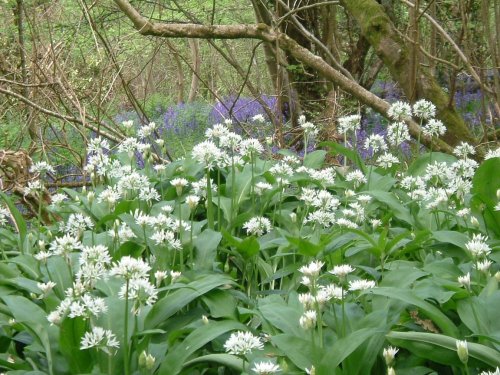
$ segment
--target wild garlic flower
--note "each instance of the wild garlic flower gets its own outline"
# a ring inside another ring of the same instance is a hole
[[[131,239],[137,237],[127,224],[123,222],[124,223],[115,223],[115,225],[113,229],[108,230],[108,234],[114,239],[118,241],[120,242],[118,243],[124,243]]]
[[[485,160],[492,159],[490,158],[500,157],[500,147],[495,150],[488,150],[488,151],[485,156]]]
[[[329,192],[326,190],[321,190],[319,191],[318,191],[314,198],[312,202],[312,206],[326,210],[336,210],[340,204],[340,201]]]
[[[188,180],[184,178],[175,178],[170,181],[170,184],[177,189],[179,188],[181,189],[185,187],[189,184]]]
[[[71,214],[67,219],[66,223],[62,222],[60,226],[62,231],[66,232],[70,235],[77,237],[81,236],[85,230],[94,228],[94,223],[90,217],[80,213],[75,214]]]
[[[412,116],[412,110],[410,104],[401,101],[397,101],[390,106],[387,113],[388,117],[394,120],[399,121],[409,118]]]
[[[336,171],[332,168],[325,168],[320,170],[309,169],[307,173],[309,174],[310,178],[317,181],[323,186],[329,185],[333,185],[335,182]]]
[[[378,166],[385,169],[390,168],[395,164],[399,164],[399,159],[395,156],[390,153],[385,153],[378,157],[376,162]]]
[[[120,299],[127,299],[133,303],[131,312],[135,315],[138,315],[140,312],[142,307],[147,305],[149,306],[153,305],[156,301],[158,297],[158,292],[154,285],[151,284],[148,280],[141,278],[135,278],[130,280],[127,290],[127,285],[122,285],[121,289],[118,295]]]
[[[249,157],[252,155],[256,155],[261,153],[265,150],[264,149],[262,145],[259,141],[260,140],[256,139],[250,138],[251,139],[246,139],[241,142],[240,145],[240,155]]]
[[[321,261],[312,261],[307,265],[300,267],[299,270],[304,276],[311,277],[318,277],[322,267],[323,267],[325,263]]]
[[[99,265],[104,267],[108,266],[111,262],[111,257],[107,247],[103,245],[97,245],[93,246],[83,246],[79,259],[80,265],[88,265],[90,264],[95,265]]]
[[[140,151],[143,145],[143,144],[139,142],[136,138],[132,137],[129,137],[122,141],[118,146],[118,152],[121,153],[127,153],[129,157],[132,157],[136,151]]]
[[[418,101],[413,105],[413,112],[416,117],[427,120],[428,119],[430,119],[434,117],[436,112],[436,108],[434,104],[424,99],[422,99]]]
[[[7,208],[3,207],[0,206],[0,226],[3,226],[7,224],[8,223],[8,219],[10,216],[10,212]]]
[[[76,250],[81,250],[83,247],[82,243],[78,239],[78,238],[70,234],[67,234],[62,237],[55,238],[54,241],[50,244],[49,248],[52,255],[67,257],[72,252]]]
[[[230,354],[237,355],[244,355],[249,353],[255,350],[263,350],[264,345],[260,338],[255,336],[250,332],[237,331],[236,333],[232,333],[228,340],[225,341],[224,347],[226,351]]]
[[[266,191],[268,190],[272,190],[272,188],[273,188],[271,184],[264,182],[257,182],[255,185],[255,193],[260,196],[261,195]]]
[[[196,208],[199,203],[200,199],[200,197],[196,195],[190,195],[186,197],[185,201],[186,203],[189,207],[192,212],[195,208]]]
[[[156,282],[156,287],[158,288],[161,284],[168,276],[168,271],[159,270],[155,272],[154,275]]]
[[[238,134],[233,132],[228,132],[228,133],[220,137],[219,143],[220,147],[231,151],[232,155],[231,156],[231,160],[236,160],[233,158],[235,158],[234,152],[239,148],[242,141],[242,137]],[[237,165],[236,161],[235,162]]]
[[[474,234],[472,240],[471,240],[465,244],[466,249],[470,252],[472,256],[476,258],[489,255],[491,251],[490,246],[486,242],[489,238],[480,234]]]
[[[306,137],[316,136],[319,132],[319,130],[313,123],[309,122],[305,122],[301,124],[300,125]]]
[[[478,261],[475,266],[477,270],[481,272],[488,273],[488,271],[492,263],[490,260],[485,260],[483,261]]]
[[[386,348],[384,348],[383,352],[383,356],[385,360],[387,366],[391,366],[394,362],[395,357],[399,349],[398,349],[394,347],[390,346]]]
[[[379,134],[373,134],[369,136],[366,139],[364,143],[364,147],[367,151],[371,149],[373,154],[374,154],[380,151],[384,151],[387,150],[387,145],[385,141],[383,136]]]
[[[182,250],[182,245],[180,241],[181,240],[176,239],[175,236],[174,232],[167,230],[158,230],[160,231],[155,231],[151,238],[154,242],[158,245],[168,244],[170,246],[175,250]]]
[[[347,132],[351,131],[353,132],[361,128],[361,116],[359,115],[350,115],[348,116],[342,117],[338,119],[339,123],[339,126],[337,130],[338,130],[339,134],[345,135]]]
[[[299,320],[299,323],[302,328],[307,330],[312,328],[315,326],[317,319],[317,314],[315,310],[306,310]]]
[[[106,330],[101,327],[93,327],[91,331],[85,333],[81,341],[80,345],[80,349],[83,350],[93,348],[99,349],[109,354],[113,353],[111,349],[115,349],[119,348],[119,343],[115,336],[111,330]]]
[[[360,186],[362,184],[367,182],[367,179],[361,170],[355,170],[351,172],[349,172],[346,176],[346,181],[355,183],[354,184],[355,189],[356,188]]]
[[[60,193],[56,193],[51,196],[51,206],[56,206],[68,199],[68,196],[65,194]]]
[[[340,278],[344,278],[350,273],[354,272],[355,268],[354,269],[351,265],[345,264],[344,265],[340,265],[334,266],[334,268],[330,271],[328,272]]]
[[[309,213],[307,217],[304,221],[304,223],[312,223],[320,225],[324,227],[324,228],[328,228],[334,224],[336,219],[335,214],[334,212],[328,211],[323,209],[319,209],[319,210]]]
[[[259,216],[251,219],[243,224],[243,229],[246,229],[248,235],[252,235],[261,236],[266,233],[270,231],[271,231],[272,227],[270,220],[264,217],[259,217]]]
[[[481,374],[479,375],[500,375],[500,368],[498,367],[497,366],[496,370],[492,371],[485,371],[481,372]]]
[[[338,218],[335,223],[340,227],[343,227],[353,229],[357,229],[358,227],[358,225],[354,222],[348,219],[344,218]]]
[[[149,204],[153,201],[158,201],[162,200],[160,195],[155,188],[151,187],[144,187],[139,190],[139,199],[145,201]]]
[[[222,124],[218,123],[220,124],[216,124],[211,128],[207,129],[205,132],[205,137],[210,140],[217,139],[219,139],[225,136],[230,132],[226,125]]]
[[[24,189],[24,195],[35,194],[43,190],[43,185],[41,181],[37,179],[36,180],[30,181],[28,182],[26,187]]]
[[[130,172],[120,177],[119,181],[117,183],[117,191],[124,195],[129,191],[139,191],[150,187],[150,185],[147,177],[135,171]]]
[[[104,202],[110,207],[114,207],[114,206],[121,198],[121,194],[117,189],[115,186],[108,186],[105,190],[100,193],[97,200],[99,203]]]
[[[432,137],[437,137],[441,136],[445,134],[447,129],[446,128],[440,120],[430,119],[427,124],[423,126],[422,131],[422,132],[425,136]]]
[[[271,167],[269,170],[270,173],[275,176],[286,177],[290,177],[294,175],[294,171],[292,167],[286,163],[282,161],[280,161]]]
[[[117,262],[113,266],[110,271],[110,275],[115,276],[122,277],[129,280],[136,279],[144,278],[148,278],[148,274],[151,268],[147,263],[140,259],[133,258],[129,256],[124,256]]]
[[[221,158],[222,159],[223,154],[222,150],[217,147],[212,141],[204,141],[194,146],[192,151],[192,155],[194,159],[205,166],[209,170],[213,169],[214,165],[215,167]]]
[[[97,137],[90,140],[87,146],[87,152],[90,154],[94,154],[103,155],[105,151],[106,153],[110,148],[109,142],[107,140],[100,137]]]
[[[471,281],[470,277],[470,273],[468,272],[467,274],[463,276],[459,276],[458,279],[458,283],[462,286],[468,288],[470,288]]]
[[[277,373],[281,371],[280,366],[271,362],[272,361],[262,361],[254,364],[252,371],[259,375],[268,375]]]
[[[37,283],[37,287],[41,290],[42,294],[39,298],[43,298],[47,296],[50,292],[56,285],[56,283],[52,281],[48,281],[47,283]]]
[[[31,173],[43,175],[47,173],[55,174],[55,170],[53,166],[44,161],[40,161],[33,164],[29,170]]]
[[[346,296],[347,292],[343,288],[338,286],[334,284],[329,284],[325,286],[322,286],[324,285],[319,286],[318,295],[317,294],[316,299],[317,300],[319,295],[324,294],[326,299],[328,300],[332,299],[341,300]]]
[[[395,147],[399,146],[406,141],[410,141],[410,134],[409,136],[408,126],[403,122],[396,122],[389,125],[387,129],[387,140],[389,144]]]
[[[139,138],[146,138],[152,134],[153,134],[157,127],[156,123],[155,122],[151,122],[148,124],[143,126],[138,130],[137,134]]]
[[[376,286],[375,281],[371,280],[359,279],[361,280],[357,280],[351,281],[349,283],[349,288],[348,288],[350,291],[365,290],[373,288]]]
[[[463,340],[456,340],[457,354],[461,362],[465,364],[468,362],[468,355],[469,357],[468,350],[468,345],[467,341]]]
[[[460,158],[467,159],[468,155],[474,155],[476,152],[473,146],[465,142],[461,142],[459,145],[454,148],[453,153],[456,156]]]
[[[254,122],[264,123],[266,121],[264,115],[262,114],[257,114],[255,115],[250,119]]]

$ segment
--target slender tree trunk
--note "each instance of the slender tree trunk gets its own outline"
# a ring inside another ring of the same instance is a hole
[[[200,44],[199,39],[189,39],[188,42],[191,50],[192,60],[193,67],[192,68],[193,72],[191,80],[190,91],[188,97],[188,102],[193,102],[196,98],[199,89],[200,83],[200,79],[199,79],[201,72],[201,60],[199,44]]]

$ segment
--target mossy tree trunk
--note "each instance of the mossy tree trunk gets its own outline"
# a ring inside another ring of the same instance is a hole
[[[356,20],[360,27],[362,35],[366,38],[378,56],[388,68],[393,79],[400,85],[406,96],[418,99],[424,98],[434,103],[437,108],[437,116],[446,126],[448,130],[444,138],[447,143],[455,145],[461,141],[475,143],[474,138],[463,120],[454,107],[449,105],[450,101],[448,96],[430,72],[424,68],[420,68],[414,85],[410,79],[412,70],[412,63],[410,53],[411,45],[400,37],[395,27],[382,5],[373,0],[341,0],[341,3],[350,15]]]

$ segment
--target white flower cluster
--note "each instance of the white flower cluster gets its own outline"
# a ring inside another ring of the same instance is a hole
[[[0,206],[0,226],[3,226],[7,224],[8,223],[8,219],[10,216],[10,212],[7,208]]]
[[[264,217],[253,217],[253,218],[243,224],[243,229],[246,229],[248,235],[255,235],[260,237],[260,236],[271,231],[272,227],[270,220]]]
[[[230,337],[225,341],[224,347],[229,354],[238,355],[245,355],[255,350],[263,350],[264,345],[260,338],[255,336],[250,332],[239,331],[235,333],[232,333]]]

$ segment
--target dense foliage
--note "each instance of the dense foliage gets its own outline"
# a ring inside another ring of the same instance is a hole
[[[403,119],[412,114],[422,120],[424,138],[442,135],[442,124],[432,118],[434,106],[423,101],[412,107],[397,101],[389,112],[394,121],[383,135],[376,134],[359,141],[360,116],[352,115],[339,120],[345,144],[325,143],[308,152],[318,133],[316,126],[300,118],[305,154],[301,158],[289,152],[272,153],[272,140],[266,143],[234,133],[231,121],[207,129],[205,139],[183,158],[167,164],[151,150],[164,147],[165,140],[155,138],[155,123],[137,128],[130,120],[122,124],[129,137],[114,147],[98,136],[90,142],[86,169],[92,185],[81,191],[66,189],[52,194],[50,205],[41,206],[38,217],[26,222],[8,195],[0,192],[3,203],[0,209],[0,300],[0,367],[9,374],[275,374],[385,374],[488,374],[500,365],[500,324],[497,318],[500,307],[500,203],[500,150],[490,151],[483,163],[474,161],[474,148],[464,143],[455,148],[455,156],[432,152],[420,153],[420,145],[410,141]],[[42,195],[52,167],[44,161],[33,164],[32,171],[38,178],[30,182],[27,194]],[[262,115],[253,122],[266,121]]]

